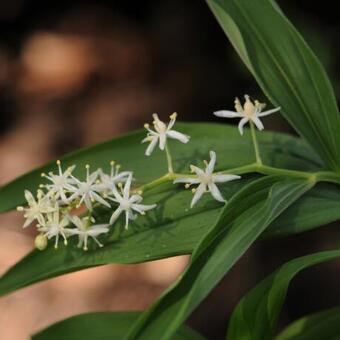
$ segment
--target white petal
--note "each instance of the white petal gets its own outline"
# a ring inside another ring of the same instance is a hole
[[[150,156],[154,149],[157,144],[158,140],[158,137],[154,137],[148,146],[145,152],[146,157],[147,156]]]
[[[87,195],[82,196],[84,197],[85,206],[86,206],[88,210],[92,210],[92,203],[90,197]]]
[[[131,204],[132,203],[137,203],[141,202],[143,198],[142,197],[142,196],[135,194],[131,196],[129,200]]]
[[[232,118],[245,117],[242,114],[234,111],[222,110],[218,111],[213,112],[214,115],[218,117],[227,118]]]
[[[206,169],[206,171],[208,174],[212,174],[213,173],[216,161],[216,153],[214,151],[210,151],[210,160],[208,165]]]
[[[242,118],[239,123],[238,126],[239,131],[242,136],[243,134],[243,128],[245,124],[249,121],[249,119],[245,117],[246,118]]]
[[[253,117],[252,120],[256,126],[260,131],[264,129],[264,127],[261,121],[258,117]]]
[[[206,189],[206,185],[204,184],[200,184],[197,188],[195,193],[191,202],[191,208],[193,207],[202,196]]]
[[[27,218],[23,226],[23,228],[25,228],[29,226],[34,220],[34,218],[30,217],[28,218]]]
[[[110,226],[111,225],[115,222],[122,212],[123,211],[120,207],[118,208],[117,208],[111,216],[110,220],[109,224],[110,222]]]
[[[104,200],[101,196],[94,192],[92,192],[92,195],[95,200],[103,205],[104,205],[110,208],[111,206],[108,202]]]
[[[68,219],[79,229],[81,230],[85,229],[84,226],[83,222],[78,216],[74,215],[70,215]]]
[[[195,172],[197,175],[198,176],[204,176],[205,172],[201,169],[196,166],[192,165],[190,165],[191,170]]]
[[[35,205],[36,203],[35,199],[34,198],[34,197],[30,191],[26,190],[25,189],[24,195],[25,193],[25,198],[29,205],[32,206],[30,205]]]
[[[154,204],[150,205],[137,204],[133,204],[132,203],[131,208],[134,210],[140,213],[153,209],[158,205]]]
[[[217,183],[221,183],[230,181],[238,179],[242,178],[240,177],[242,176],[227,174],[214,174],[213,177],[213,182]]]
[[[263,117],[271,114],[280,110],[281,108],[282,107],[278,107],[276,108],[262,112],[258,113],[257,116],[259,117]]]
[[[186,177],[188,178],[181,178],[175,179],[173,183],[175,184],[177,183],[181,183],[196,184],[200,183],[200,180],[197,178],[192,178]]]
[[[215,183],[210,183],[208,186],[210,191],[212,195],[216,200],[221,202],[225,202],[225,200],[222,195]]]
[[[190,136],[184,134],[177,131],[171,130],[172,131],[167,131],[167,136],[173,139],[179,140],[179,141],[183,143],[187,143],[189,141],[190,137]]]
[[[103,225],[97,225],[90,227],[92,228],[88,230],[87,233],[89,235],[92,237],[98,236],[99,235],[103,233],[107,233],[109,230],[109,229],[106,224],[101,224]]]
[[[130,191],[131,184],[132,180],[132,175],[130,175],[127,180],[124,186],[123,193],[123,197],[126,199],[128,199]]]
[[[159,136],[159,147],[162,151],[163,150],[165,149],[166,139],[166,133],[161,133]]]

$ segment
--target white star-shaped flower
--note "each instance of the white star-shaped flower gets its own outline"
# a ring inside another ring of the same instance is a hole
[[[70,216],[69,218],[72,223],[78,228],[76,229],[71,229],[67,232],[71,235],[78,235],[79,239],[78,245],[79,249],[82,245],[84,250],[88,250],[87,243],[88,245],[88,238],[90,237],[97,243],[99,247],[104,246],[98,241],[97,237],[101,234],[109,232],[108,224],[103,224],[89,225],[89,218],[83,218],[81,219],[77,216]]]
[[[122,195],[115,188],[113,191],[114,198],[109,197],[109,199],[113,201],[119,205],[112,215],[109,223],[113,224],[121,214],[121,213],[125,212],[125,228],[128,229],[129,220],[133,220],[137,217],[134,212],[140,213],[140,214],[144,215],[146,211],[150,210],[156,207],[156,204],[146,205],[140,204],[143,199],[141,195],[134,194],[130,198],[130,190],[132,178],[132,175],[130,175],[127,180],[124,186],[123,190]]]
[[[193,190],[194,196],[191,202],[191,207],[193,207],[206,191],[209,191],[215,200],[222,202],[226,202],[222,195],[215,183],[221,183],[230,181],[242,178],[238,175],[226,174],[222,174],[214,173],[213,174],[216,160],[216,154],[214,151],[210,151],[210,162],[206,164],[205,171],[193,165],[190,166],[192,172],[196,173],[197,177],[193,177],[179,178],[174,181],[174,183],[186,183],[188,187],[193,184],[199,184],[197,188]]]
[[[92,202],[97,202],[110,208],[110,204],[103,199],[98,193],[100,190],[96,182],[98,175],[98,170],[90,174],[89,170],[90,166],[86,164],[86,181],[80,181],[76,178],[74,178],[77,188],[75,188],[73,193],[68,200],[69,202],[79,198],[80,200],[78,204],[78,207],[84,202],[86,206],[89,210],[92,210]]]
[[[245,102],[243,108],[238,98],[235,99],[235,106],[236,112],[234,111],[223,110],[214,112],[214,115],[219,117],[226,118],[242,118],[240,121],[238,126],[240,134],[243,135],[243,127],[247,122],[252,121],[259,130],[263,130],[264,126],[259,118],[269,115],[280,110],[282,108],[278,107],[270,110],[262,111],[266,105],[257,101],[256,99],[254,103],[250,100],[249,95],[245,95]]]
[[[58,207],[57,206],[54,212],[47,215],[47,220],[44,224],[38,225],[38,228],[39,232],[43,233],[43,236],[47,237],[49,239],[55,237],[55,243],[54,248],[58,248],[59,239],[60,235],[62,236],[64,240],[64,244],[67,245],[67,237],[72,229],[66,228],[65,228],[69,223],[68,217],[66,215],[62,217],[60,221],[60,212]]]
[[[116,188],[116,184],[121,183],[125,183],[129,175],[133,174],[132,173],[131,171],[125,171],[119,172],[120,166],[118,163],[116,166],[114,161],[111,161],[110,164],[111,167],[110,174],[107,174],[102,171],[102,169],[99,169],[99,173],[100,183],[95,187],[101,192],[107,193],[110,192]]]
[[[43,187],[46,187],[49,192],[49,194],[54,195],[56,199],[61,199],[64,204],[68,204],[68,200],[66,196],[66,192],[74,191],[74,186],[75,182],[71,175],[75,167],[75,165],[69,167],[63,172],[61,168],[61,163],[58,159],[57,163],[58,167],[58,173],[56,176],[53,172],[49,172],[48,175],[43,172],[41,176],[46,178],[52,182],[52,184],[43,185]]]
[[[44,214],[52,212],[56,209],[52,205],[52,201],[49,196],[44,194],[42,190],[38,190],[37,199],[34,198],[33,194],[29,191],[25,189],[25,198],[28,204],[28,208],[20,207],[22,206],[17,207],[17,211],[24,211],[24,216],[26,220],[23,226],[24,229],[31,224],[36,219],[40,224],[44,224],[45,222]]]
[[[150,156],[159,141],[159,148],[164,151],[168,137],[170,138],[178,140],[183,143],[187,143],[191,137],[179,132],[172,129],[176,121],[177,113],[173,113],[170,117],[170,121],[168,125],[167,125],[162,121],[159,118],[157,114],[153,114],[153,120],[154,118],[153,124],[155,130],[150,129],[149,124],[144,125],[148,132],[147,137],[142,140],[142,143],[149,142],[150,143],[146,150],[145,155]]]

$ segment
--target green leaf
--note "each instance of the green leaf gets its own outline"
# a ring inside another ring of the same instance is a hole
[[[311,266],[340,257],[340,250],[326,251],[294,259],[284,264],[276,271],[262,281],[241,299],[234,311],[230,320],[227,338],[229,340],[243,339],[256,340],[261,340],[272,339],[276,326],[280,311],[282,307],[287,291],[289,285],[291,281],[300,271]]]
[[[316,313],[302,318],[296,321],[291,324],[281,333],[274,339],[278,340],[321,340],[319,339],[328,340],[334,340],[339,339],[340,331],[340,308],[334,308],[328,310]]]
[[[136,320],[140,313],[136,312],[103,312],[99,313],[91,313],[75,316],[61,321],[36,334],[32,338],[32,340],[109,340],[122,339],[128,331],[131,326]],[[204,340],[205,338],[195,331],[186,326],[182,326],[173,338],[175,340]]]
[[[177,282],[139,318],[126,339],[170,339],[175,332],[193,310],[206,296],[268,226],[278,216],[314,185],[305,179],[283,179],[279,177],[269,176],[250,183],[234,196],[222,211],[220,217],[215,225],[202,240],[194,251],[189,267]]]
[[[281,106],[283,115],[298,132],[302,136],[306,139],[323,160],[327,166],[336,171],[340,171],[340,120],[335,97],[329,80],[321,64],[301,36],[287,19],[274,1],[268,0],[207,0],[208,4],[234,47],[243,61],[252,73],[260,86],[269,99],[277,106]]]
[[[113,233],[102,248],[87,251],[79,250],[73,243],[66,247],[61,246],[57,251],[51,246],[42,252],[35,250],[25,257],[0,278],[0,296],[34,283],[67,273],[95,266],[111,263],[135,263],[149,261],[182,254],[190,254],[204,235],[214,223],[222,208],[220,204],[207,198],[201,204],[205,207],[199,206],[194,209],[185,211],[191,199],[190,193],[184,190],[178,192],[174,189],[159,194],[147,195],[150,202],[161,200],[163,207],[163,215],[150,213],[151,218],[140,217],[130,228],[127,233],[119,222]],[[264,233],[263,237],[278,237],[303,232],[340,218],[340,212],[338,203],[340,199],[340,190],[337,186],[323,183],[313,188],[279,216]],[[243,180],[225,186],[222,191],[225,197],[230,197],[249,181]]]
[[[146,203],[161,202],[161,209],[150,213],[145,217],[138,218],[128,231],[122,230],[122,224],[118,223],[109,237],[105,240],[103,249],[91,249],[87,252],[77,249],[72,242],[68,248],[61,246],[57,251],[50,247],[43,252],[33,251],[0,278],[0,296],[36,282],[77,270],[109,263],[131,263],[142,262],[191,252],[201,238],[214,223],[223,206],[213,200],[207,195],[195,209],[189,209],[191,193],[178,186],[169,184],[145,194]],[[190,162],[191,154],[204,158],[210,148],[214,148],[218,155],[218,169],[233,167],[251,162],[254,153],[247,133],[243,140],[239,138],[237,129],[215,124],[182,124],[179,129],[193,136],[189,145],[180,145],[176,151],[176,166],[182,168],[186,162]],[[113,154],[121,161],[126,161],[129,169],[137,169],[137,178],[147,181],[161,174],[166,168],[162,161],[163,154],[157,152],[146,160],[143,154],[144,147],[139,142],[143,134],[138,132],[73,154],[65,157],[65,164],[77,163],[78,167],[88,162],[104,167]],[[320,184],[295,205],[289,216],[292,223],[288,224],[286,219],[278,219],[272,232],[274,236],[300,232],[340,218],[340,212],[335,202],[340,201],[340,191],[336,185]],[[317,170],[318,161],[306,146],[298,139],[281,134],[263,133],[260,137],[262,151],[267,164],[307,170]],[[32,172],[0,189],[0,205],[4,210],[21,202],[23,189],[26,187],[33,190],[40,181],[40,170]],[[245,179],[222,186],[223,193],[228,199],[248,182]],[[109,211],[99,217],[107,220]],[[319,214],[315,216],[316,209],[309,209],[317,205]]]
[[[227,125],[203,123],[176,123],[176,129],[191,136],[190,143],[184,144],[170,141],[170,147],[172,151],[175,167],[175,171],[188,172],[190,163],[199,163],[208,157],[210,149],[217,153],[217,170],[238,167],[255,161],[252,143],[249,131],[241,138],[237,129]],[[105,170],[109,170],[109,162],[113,159],[122,165],[122,169],[133,170],[138,183],[145,183],[163,175],[167,170],[166,159],[164,153],[157,149],[149,158],[144,155],[146,145],[140,142],[145,136],[145,131],[139,131],[75,152],[61,158],[62,166],[65,167],[76,164],[75,175],[81,177],[85,175],[85,165],[90,164],[93,169],[100,167]],[[321,169],[321,164],[319,159],[302,140],[284,134],[263,132],[258,136],[263,160],[268,165],[299,170],[312,171]],[[26,174],[5,185],[0,188],[0,212],[6,211],[24,203],[24,189],[35,192],[42,180],[41,173],[46,173],[57,168],[54,161],[44,166]]]

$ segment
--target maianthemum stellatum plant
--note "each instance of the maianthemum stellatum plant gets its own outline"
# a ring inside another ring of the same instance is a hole
[[[188,316],[256,240],[283,237],[316,228],[340,218],[340,117],[332,87],[319,61],[273,0],[207,0],[208,4],[235,49],[273,106],[266,111],[263,104],[246,95],[240,100],[236,98],[233,109],[213,112],[218,118],[240,118],[238,128],[223,124],[193,123],[175,123],[177,114],[172,114],[168,124],[154,114],[152,125],[146,124],[143,130],[70,154],[27,174],[0,188],[0,212],[19,207],[25,216],[24,227],[36,224],[35,249],[0,278],[0,294],[4,295],[31,284],[67,273],[109,263],[138,263],[183,254],[191,254],[190,263],[178,280],[144,312],[93,313],[76,316],[53,325],[35,335],[32,339],[205,339],[202,335],[184,325]],[[229,321],[226,339],[330,339],[340,336],[339,307],[306,316],[294,322],[279,334],[275,336],[277,323],[290,281],[302,270],[313,265],[339,258],[340,250],[334,249],[292,259],[260,282],[239,301]],[[282,115],[301,137],[263,131],[263,117],[273,113]],[[123,164],[123,172],[118,164]]]

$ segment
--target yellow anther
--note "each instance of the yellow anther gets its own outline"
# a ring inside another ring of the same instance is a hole
[[[67,246],[68,244],[67,240],[65,238],[64,243],[64,245]]]
[[[122,188],[123,185],[122,182],[120,182],[117,184],[119,188]]]
[[[120,169],[122,167],[120,166],[122,165],[118,164],[116,165],[116,169]]]
[[[185,189],[189,189],[190,188],[190,184],[188,183],[186,184],[185,185]]]
[[[175,120],[177,117],[177,112],[175,112],[170,115],[170,119]]]
[[[148,129],[150,126],[148,123],[145,123],[144,126],[144,128]]]
[[[43,171],[41,174],[41,177],[45,177],[46,175]]]
[[[195,171],[194,170],[194,166],[192,165],[190,165],[190,170],[193,174]]]
[[[90,167],[89,163],[88,165],[87,163],[85,166],[86,169],[89,169]]]
[[[44,188],[44,186],[45,185],[41,184],[40,183],[39,188]]]
[[[145,212],[143,211],[141,211],[141,215],[145,215]]]
[[[192,191],[193,194],[194,192],[195,194],[196,190],[194,187],[191,191]]]
[[[19,206],[15,209],[17,209],[17,211],[22,211],[25,209],[21,206]]]
[[[56,162],[57,165],[60,165],[61,163],[60,159],[59,161],[58,159]]]
[[[205,160],[203,160],[203,163],[207,166],[208,166],[208,162]]]
[[[113,160],[112,161],[111,159],[110,164],[112,167],[115,163],[115,161]]]
[[[142,190],[138,190],[137,192],[140,196],[141,194],[142,196],[143,192]]]

